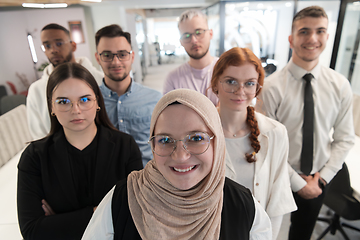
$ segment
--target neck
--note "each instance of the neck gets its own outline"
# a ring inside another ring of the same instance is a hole
[[[219,112],[223,129],[224,129],[224,134],[226,138],[241,137],[246,135],[249,131],[248,126],[246,121],[247,117],[247,111],[234,111],[223,108],[220,107]]]
[[[196,69],[202,69],[211,64],[214,58],[214,57],[211,56],[209,52],[204,56],[204,57],[200,59],[196,59],[190,58],[189,62],[188,62],[190,66]]]
[[[120,96],[124,94],[128,89],[131,83],[131,79],[129,74],[124,80],[120,81],[115,81],[111,79],[106,76],[104,78],[106,86],[110,89],[118,94],[118,96]]]
[[[80,150],[82,150],[88,146],[93,140],[96,135],[97,131],[97,127],[94,120],[93,124],[88,127],[84,130],[79,132],[72,131],[65,128],[64,129],[65,136],[68,142],[73,146]]]
[[[305,61],[301,59],[295,54],[293,54],[292,59],[293,62],[298,66],[302,68],[307,71],[311,71],[319,62],[319,58],[316,59],[312,61]]]

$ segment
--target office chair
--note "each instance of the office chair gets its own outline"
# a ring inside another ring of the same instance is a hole
[[[318,240],[322,239],[329,231],[334,236],[337,230],[341,233],[346,240],[351,240],[345,232],[343,228],[344,227],[360,232],[360,229],[350,225],[341,221],[341,217],[347,220],[360,220],[360,202],[353,197],[353,189],[351,188],[349,174],[348,169],[345,163],[344,163],[342,168],[333,179],[329,184],[326,195],[325,194],[324,204],[334,211],[334,212],[331,218],[326,218],[320,217],[316,220],[327,222],[329,225],[325,230],[317,239]]]
[[[0,115],[4,114],[5,113],[22,104],[26,104],[26,96],[22,95],[9,95],[2,97],[0,100]]]

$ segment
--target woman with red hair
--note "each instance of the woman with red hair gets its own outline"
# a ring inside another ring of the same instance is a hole
[[[218,109],[226,141],[226,176],[250,189],[254,196],[267,212],[272,223],[273,239],[277,239],[283,215],[291,212],[297,209],[290,186],[287,161],[288,153],[288,138],[286,128],[280,123],[254,111],[254,107],[251,106],[254,99],[260,92],[264,81],[265,73],[260,61],[250,49],[236,47],[222,54],[214,67],[211,85],[213,92],[217,94],[219,101]]]

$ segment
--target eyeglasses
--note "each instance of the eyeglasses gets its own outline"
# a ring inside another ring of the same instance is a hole
[[[193,155],[199,155],[205,152],[209,148],[210,144],[210,140],[214,138],[214,134],[211,138],[207,133],[201,132],[196,132],[186,136],[183,140],[176,140],[168,136],[164,135],[155,135],[149,139],[148,143],[151,143],[151,147],[153,152],[159,156],[166,157],[164,156],[169,156],[173,153],[177,146],[178,141],[183,141],[183,148],[189,153]]]
[[[236,92],[242,87],[246,95],[252,95],[257,93],[262,87],[258,82],[254,81],[248,81],[244,83],[239,83],[238,81],[231,79],[227,79],[229,80],[220,81],[222,85],[224,91],[228,93],[232,93]]]
[[[54,106],[55,109],[61,112],[66,112],[70,110],[74,105],[74,103],[78,106],[80,110],[85,111],[91,109],[96,101],[97,100],[89,97],[81,97],[77,102],[73,102],[66,98],[63,98],[57,99],[53,102]]]
[[[108,52],[110,51],[105,51],[99,54],[100,55],[100,59],[105,62],[112,62],[115,55],[121,61],[126,61],[130,59],[130,53],[131,55],[132,51],[129,52],[125,50],[121,50],[116,53]]]
[[[50,49],[55,47],[58,48],[58,49],[63,47],[64,45],[65,44],[70,42],[70,43],[73,41],[55,41],[51,43],[46,43],[42,45],[41,44],[41,48],[45,53],[45,51],[49,51]]]
[[[179,39],[185,43],[187,43],[191,42],[192,36],[194,35],[196,39],[202,39],[204,36],[206,31],[210,30],[208,29],[196,29],[194,33],[186,33],[182,34],[181,38]]]

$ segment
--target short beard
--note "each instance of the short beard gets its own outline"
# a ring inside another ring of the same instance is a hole
[[[121,77],[115,78],[115,77],[109,74],[105,74],[107,77],[113,81],[117,82],[121,82],[122,81],[128,77],[129,73],[126,74],[126,73]]]
[[[201,55],[196,55],[190,54],[188,51],[187,54],[188,54],[190,58],[197,60],[201,59],[208,53],[209,49],[209,48]]]
[[[49,60],[52,64],[53,64],[54,68],[63,63],[66,63],[71,61],[73,57],[73,55],[71,51],[67,56],[63,62],[59,63],[56,64],[52,62]]]

